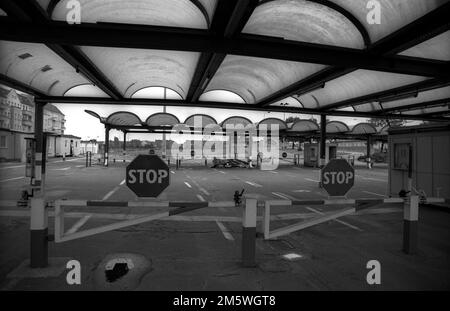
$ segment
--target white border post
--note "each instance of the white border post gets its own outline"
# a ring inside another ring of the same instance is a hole
[[[270,201],[265,201],[264,209],[263,214],[263,218],[262,225],[264,237],[265,240],[269,239],[270,227],[270,215],[271,211],[270,210],[270,205],[271,207]]]
[[[255,267],[256,265],[255,257],[256,249],[256,227],[257,205],[257,199],[246,199],[243,214],[242,223],[243,227],[242,234],[242,263],[244,267]]]
[[[410,196],[409,200],[405,200],[404,209],[404,219],[403,242],[403,251],[407,254],[413,254],[417,252],[418,248],[418,224],[419,202],[419,196]]]

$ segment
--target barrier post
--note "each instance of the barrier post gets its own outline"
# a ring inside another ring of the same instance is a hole
[[[418,223],[419,201],[419,196],[410,196],[409,200],[405,200],[404,207],[404,219],[403,242],[403,251],[407,254],[413,254],[417,252],[418,248]]]
[[[45,104],[40,104],[36,103],[35,108],[35,136],[36,142],[35,165],[35,176],[34,185],[38,187],[35,194],[31,200],[30,205],[30,264],[31,268],[45,268],[48,264],[48,217],[46,208],[44,191],[45,185],[45,157],[46,149],[43,128],[43,108]]]
[[[264,237],[265,240],[269,239],[270,225],[270,203],[269,201],[265,201],[264,211],[263,216],[263,221],[262,225]]]
[[[244,267],[255,267],[256,265],[255,257],[256,251],[256,226],[257,204],[257,199],[246,199],[243,213],[242,226],[243,224],[242,237],[242,263]]]

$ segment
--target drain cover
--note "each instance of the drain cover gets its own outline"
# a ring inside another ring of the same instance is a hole
[[[108,254],[97,267],[95,274],[95,288],[99,290],[131,290],[137,287],[144,275],[148,273],[151,269],[151,262],[143,256],[138,254],[124,253]]]

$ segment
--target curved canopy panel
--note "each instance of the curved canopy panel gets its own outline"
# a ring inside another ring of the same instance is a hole
[[[151,115],[146,119],[145,123],[149,126],[173,126],[177,124],[181,124],[178,118],[172,114],[166,113],[156,113]]]
[[[217,121],[212,117],[207,115],[201,114],[190,115],[185,121],[184,124],[188,125],[189,127],[193,127],[195,126],[200,127],[200,123],[202,128],[203,128],[208,125],[213,124],[217,124]]]
[[[314,132],[319,130],[319,127],[317,123],[311,120],[298,120],[287,130],[290,132]]]
[[[244,117],[238,116],[232,116],[222,121],[221,125],[224,129],[228,125],[243,125],[244,127],[252,123],[250,120]]]
[[[402,113],[403,114],[411,115],[428,114],[435,114],[448,113],[450,108],[449,105],[445,105],[445,106],[434,107],[418,109],[409,111]]]
[[[203,29],[208,29],[208,22],[212,17],[213,11],[215,7],[215,1],[198,1],[198,6],[194,3],[197,1],[184,0],[167,0],[163,1],[157,0],[133,0],[129,1],[117,0],[78,0],[81,5],[81,22],[92,23],[103,22],[129,24],[135,24],[180,27]],[[52,13],[52,19],[62,21],[66,21],[67,9],[67,3],[71,0],[64,0],[58,2]]]
[[[331,121],[326,124],[326,132],[329,133],[344,133],[349,131],[349,130],[348,126],[344,123],[340,121]]]
[[[367,15],[371,9],[367,8],[369,1],[330,0],[333,2],[344,8],[357,18],[366,28],[371,38],[371,42],[375,42],[385,37],[435,9],[446,2],[447,0],[378,0],[375,2],[380,3],[380,15],[381,17],[380,24],[368,24],[367,19]]]
[[[440,60],[445,61],[450,61],[450,48],[448,47],[450,44],[450,30],[449,30],[420,44],[413,47],[399,54],[400,55]]]
[[[384,102],[380,104],[378,102],[355,106],[355,111],[368,112],[382,109],[389,109],[400,108],[414,104],[425,103],[447,98],[450,98],[450,86],[445,87],[421,92],[417,94],[412,94],[411,97],[387,102]]]
[[[225,90],[212,90],[202,94],[199,98],[199,101],[223,102],[234,103],[238,103],[245,104],[245,102],[243,98],[237,94],[233,92]]]
[[[144,88],[139,90],[132,94],[131,97],[132,98],[163,99],[175,99],[180,100],[183,98],[178,93],[168,88],[162,87],[146,87]]]
[[[206,91],[218,89],[225,89],[240,95],[248,104],[252,104],[275,92],[296,82],[316,72],[326,66],[320,65],[260,58],[231,55],[227,55],[216,73],[207,87]]]
[[[271,106],[280,106],[295,107],[304,108],[303,104],[296,98],[294,97],[289,97],[271,104]]]
[[[184,99],[194,73],[199,53],[195,53],[175,51],[151,50],[120,48],[81,47],[82,51],[86,54],[127,99],[137,91],[150,86],[161,86],[169,88],[180,94]]]
[[[425,77],[381,72],[365,70],[357,70],[348,74],[327,82],[324,87],[302,95],[299,98],[306,108],[318,108],[341,101],[382,91],[406,85],[425,80],[428,79]]]
[[[295,1],[289,0],[276,0],[267,2],[257,7],[242,32],[246,33],[279,37],[289,40],[332,45],[353,48],[364,48],[364,41],[362,35],[353,23],[342,14],[324,5],[316,3],[312,1],[299,0]]]
[[[279,126],[279,130],[285,130],[287,129],[287,125],[283,120],[276,118],[267,118],[260,121],[257,126],[258,128],[262,125],[264,124],[267,125],[267,130],[270,130],[271,126],[276,124]]]
[[[372,125],[368,123],[357,123],[359,124],[355,125],[351,131],[351,134],[360,135],[372,134],[376,134],[377,132],[376,128]]]
[[[140,119],[136,114],[129,112],[123,111],[119,111],[121,112],[116,112],[107,117],[106,121],[105,121],[107,124],[119,126],[128,126],[141,125],[142,123]]]
[[[39,90],[45,94],[55,96],[61,96],[71,87],[83,84],[88,84],[89,81],[79,74],[67,63],[51,50],[43,44],[27,43],[22,43],[7,41],[0,41],[0,73],[11,78],[22,82],[26,85],[30,86]]]
[[[66,91],[63,95],[66,96],[80,96],[99,97],[110,97],[99,88],[98,87],[91,84],[82,84],[84,85],[80,85],[72,87]]]
[[[90,110],[84,110],[85,112],[98,119],[99,119],[100,122],[103,123],[105,122],[105,118],[102,117],[95,112]]]

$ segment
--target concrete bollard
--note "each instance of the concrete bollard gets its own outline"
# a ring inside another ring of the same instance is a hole
[[[419,196],[411,196],[405,200],[404,207],[404,219],[403,242],[403,251],[407,254],[415,254],[418,249],[418,224],[419,202]]]
[[[242,225],[243,225],[242,232],[242,265],[245,267],[256,267],[255,253],[256,255],[256,227],[257,205],[257,199],[246,199],[244,208],[243,212]]]

